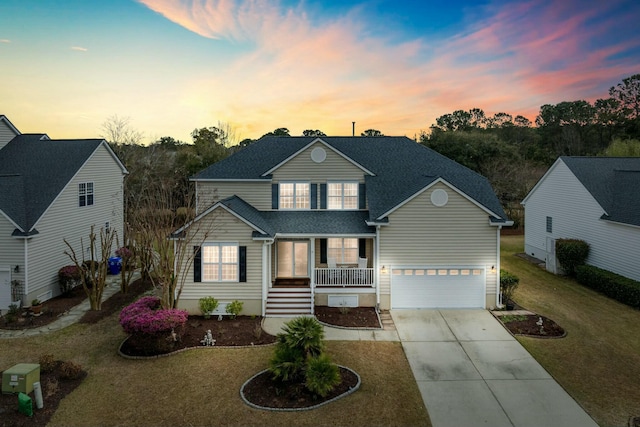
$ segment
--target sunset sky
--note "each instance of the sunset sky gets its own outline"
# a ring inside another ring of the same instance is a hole
[[[238,139],[253,138],[280,127],[287,127],[296,136],[306,129],[319,129],[330,135],[350,135],[355,120],[357,134],[372,127],[388,135],[413,136],[428,128],[441,115],[460,109],[480,108],[490,115],[501,111],[534,119],[541,105],[583,99],[607,98],[609,87],[640,71],[640,3],[636,0],[467,1],[335,0],[274,1],[258,0],[1,0],[0,5],[0,109],[22,133],[44,132],[53,138],[90,138],[103,136],[102,124],[111,116],[129,118],[130,126],[143,134],[146,143],[167,135],[189,143],[193,129],[228,123],[237,130]]]

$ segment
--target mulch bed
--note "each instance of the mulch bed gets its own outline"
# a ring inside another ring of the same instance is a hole
[[[276,337],[264,332],[261,326],[262,316],[239,316],[233,320],[225,315],[221,321],[216,317],[206,318],[199,316],[189,316],[182,338],[169,349],[163,352],[152,352],[145,342],[136,340],[134,336],[127,338],[119,349],[125,356],[140,357],[147,357],[170,353],[189,348],[204,347],[201,342],[209,329],[211,332],[216,346],[245,346],[270,344],[275,342]]]
[[[532,315],[508,315],[496,316],[505,326],[509,331],[515,335],[521,335],[535,337],[558,338],[566,336],[565,330],[554,321],[544,316],[534,314]],[[540,319],[542,319],[542,325],[540,325]]]
[[[374,307],[353,307],[349,308],[320,306],[314,307],[314,314],[319,321],[326,324],[348,328],[354,328],[358,329],[367,328],[383,328]]]
[[[287,382],[275,381],[271,379],[271,374],[267,371],[259,374],[246,383],[242,390],[242,394],[247,401],[263,408],[281,409],[310,408],[336,398],[349,392],[357,386],[358,382],[358,376],[350,370],[343,367],[339,367],[342,380],[327,396],[323,397],[318,396],[310,392],[305,388],[303,383],[297,382]]]
[[[40,379],[44,405],[42,409],[37,409],[33,391],[28,395],[32,398],[33,416],[29,417],[19,412],[18,411],[18,394],[4,394],[0,395],[0,427],[24,427],[45,426],[57,409],[61,400],[79,386],[86,376],[86,371],[82,371],[78,378],[74,379],[63,379],[60,369],[60,361],[52,372],[41,372]]]
[[[0,329],[31,329],[43,327],[53,322],[68,311],[85,300],[87,296],[82,286],[76,286],[69,294],[56,297],[44,302],[40,315],[30,315],[29,310],[25,309],[21,309],[21,315],[16,322],[10,323],[6,323],[4,318],[0,320]],[[114,313],[119,311],[126,305],[134,301],[143,293],[153,288],[151,282],[139,279],[130,284],[128,294],[123,294],[118,292],[102,302],[101,310],[97,311],[87,311],[79,321],[81,323],[93,324]]]

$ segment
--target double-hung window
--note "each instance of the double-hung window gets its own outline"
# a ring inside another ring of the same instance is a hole
[[[239,280],[239,266],[238,245],[234,243],[207,243],[202,246],[202,280],[206,282],[221,282],[228,281],[233,282]]]
[[[359,186],[357,182],[329,182],[327,185],[327,189],[328,209],[340,209],[344,210],[351,209],[357,209],[359,200],[358,189]]]
[[[336,259],[336,262],[340,264],[357,264],[359,253],[358,238],[328,238],[327,245],[327,257]]]
[[[79,205],[80,207],[94,205],[94,189],[93,182],[87,182],[85,183],[79,183],[78,189]]]
[[[310,209],[310,184],[307,182],[291,182],[287,183],[279,183],[279,205],[280,209]]]

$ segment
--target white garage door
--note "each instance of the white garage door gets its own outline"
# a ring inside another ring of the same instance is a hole
[[[401,308],[485,308],[485,268],[453,267],[422,267],[420,268],[395,268],[391,270],[391,306],[396,309]]]

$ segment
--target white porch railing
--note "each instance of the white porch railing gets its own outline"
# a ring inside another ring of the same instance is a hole
[[[325,286],[336,287],[372,287],[374,284],[374,268],[315,268],[315,285],[319,287]]]

